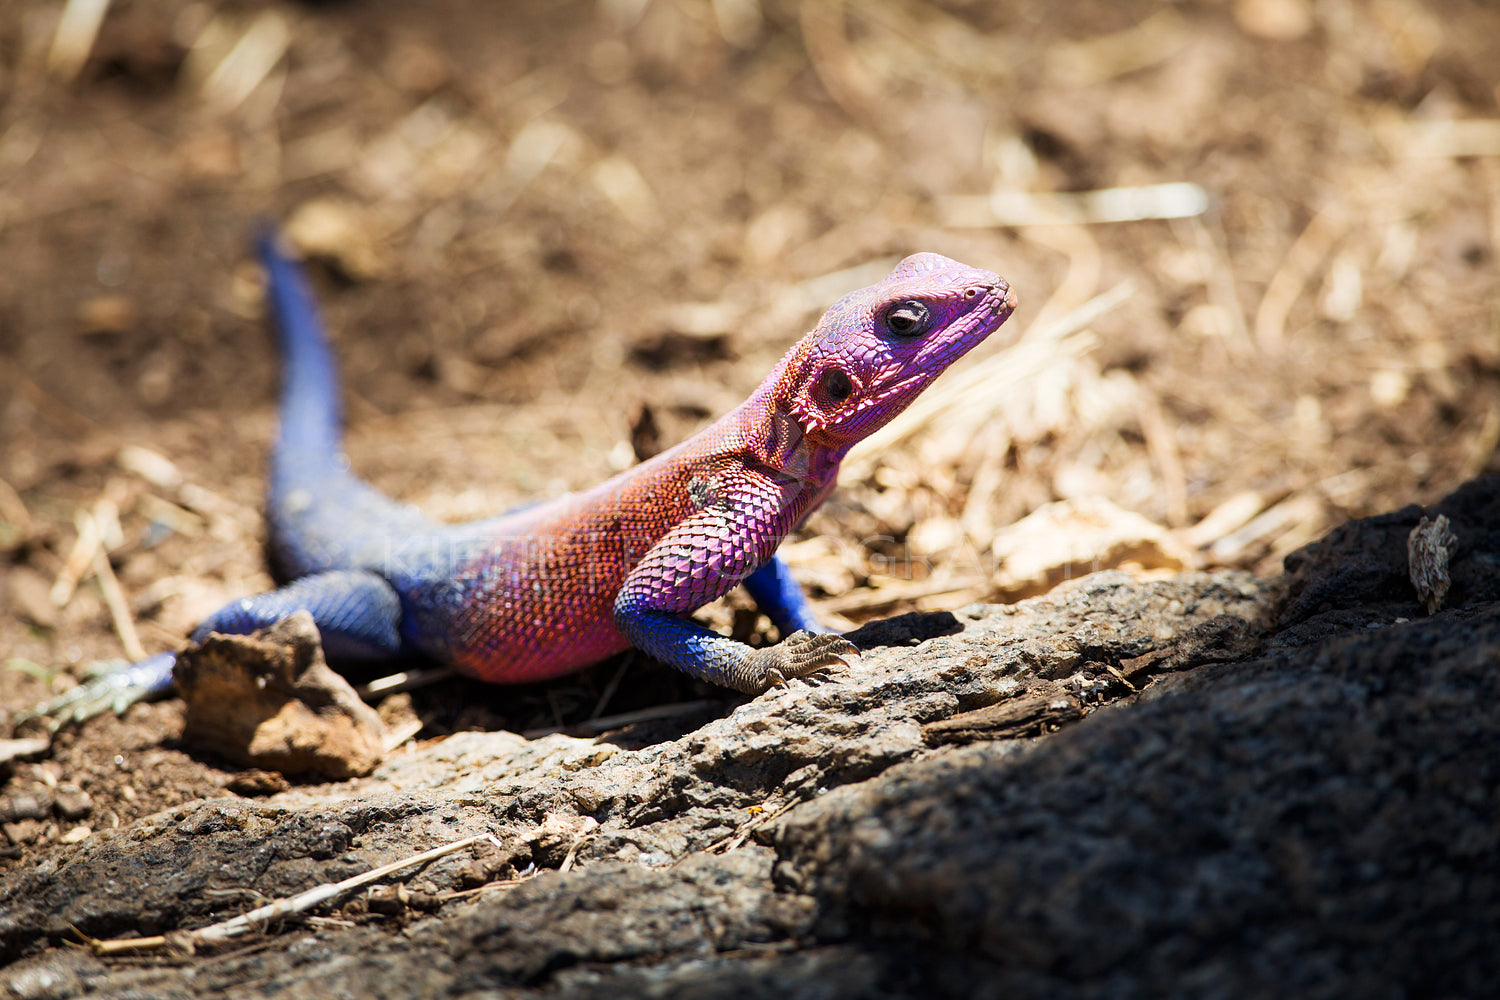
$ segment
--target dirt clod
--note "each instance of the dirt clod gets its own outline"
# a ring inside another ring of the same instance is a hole
[[[173,679],[187,706],[183,741],[215,752],[239,764],[292,776],[312,775],[341,779],[368,773],[380,759],[383,727],[377,711],[360,700],[347,680],[327,667],[315,623],[307,612],[298,612],[272,626],[244,636],[213,634],[178,653]]]

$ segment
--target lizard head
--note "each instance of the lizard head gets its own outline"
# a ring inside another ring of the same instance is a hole
[[[996,273],[971,267],[930,252],[908,256],[880,283],[845,296],[826,312],[815,329],[802,339],[785,358],[771,400],[772,409],[794,421],[809,442],[842,452],[898,415],[949,366],[999,328],[1015,308],[1015,298],[1007,282]]]

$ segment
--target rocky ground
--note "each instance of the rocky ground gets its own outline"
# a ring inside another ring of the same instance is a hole
[[[1022,604],[900,616],[853,633],[866,655],[848,673],[762,695],[697,728],[629,727],[600,740],[470,732],[405,748],[366,778],[262,797],[194,802],[50,854],[0,884],[0,942],[16,996],[596,996],[1217,996],[1482,995],[1500,966],[1500,713],[1500,590],[1491,528],[1500,509],[1500,480],[1473,482],[1440,505],[1459,541],[1448,607],[1426,616],[1406,576],[1405,539],[1424,513],[1416,508],[1349,525],[1297,555],[1292,573],[1274,585],[1241,573],[1190,574],[1151,584],[1108,571]],[[499,841],[402,874],[405,898],[389,889],[345,894],[304,918],[259,927],[241,941],[192,949],[182,932],[431,847],[486,832]],[[103,957],[65,942],[164,934],[153,951]]]

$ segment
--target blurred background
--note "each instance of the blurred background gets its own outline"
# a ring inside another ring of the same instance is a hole
[[[1494,466],[1500,421],[1500,7],[1477,0],[1017,0],[599,0],[480,3],[3,0],[0,4],[0,640],[0,702],[30,704],[53,667],[175,645],[195,619],[232,597],[268,587],[260,509],[277,374],[248,243],[259,219],[279,220],[311,266],[345,372],[352,460],[379,487],[447,518],[470,518],[595,481],[678,439],[742,400],[827,304],[915,250],[934,250],[1006,275],[1022,306],[1004,330],[945,377],[907,418],[851,457],[839,493],[786,551],[832,621],[1022,596],[1092,568],[1239,567],[1272,574],[1286,554],[1344,520],[1434,498]]]

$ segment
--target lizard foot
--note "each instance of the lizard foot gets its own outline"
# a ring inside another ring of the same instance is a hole
[[[132,704],[159,696],[170,687],[175,653],[161,653],[135,663],[120,665],[118,661],[105,665],[106,669],[58,697],[17,714],[16,722],[45,716],[49,721],[49,729],[54,732],[69,723],[80,723],[107,711],[120,714]]]
[[[859,651],[854,644],[836,633],[816,633],[804,629],[793,633],[775,645],[754,651],[745,664],[746,687],[739,688],[748,693],[760,693],[773,686],[783,686],[789,678],[802,677],[837,664],[848,667],[848,657],[858,656]]]

